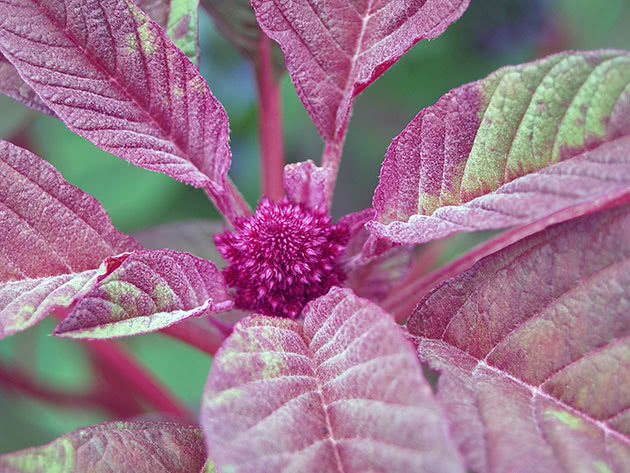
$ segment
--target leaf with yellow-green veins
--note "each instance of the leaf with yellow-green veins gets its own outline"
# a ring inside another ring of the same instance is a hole
[[[357,296],[347,289],[333,288],[328,294],[313,301],[304,309],[304,322],[274,317],[253,315],[239,322],[214,359],[202,402],[201,423],[205,432],[209,457],[221,473],[302,473],[306,472],[351,473],[379,472],[398,473],[457,473],[465,470],[447,431],[441,412],[425,379],[413,349],[400,328],[379,306]]]
[[[26,150],[0,140],[0,338],[22,331],[38,322],[52,310],[63,309],[71,305],[76,297],[88,290],[116,259],[114,255],[141,249],[140,245],[114,228],[105,210],[98,201],[64,180],[60,173],[44,160]]]
[[[60,437],[47,445],[30,448],[0,456],[0,473],[85,473],[89,472],[144,473],[166,472],[171,473],[192,473],[201,472],[206,457],[202,430],[195,426],[171,423],[111,422],[78,430]]]
[[[198,14],[199,0],[135,0],[134,3],[139,7],[150,17],[166,30],[167,33],[177,47],[184,52],[195,65],[199,68],[199,58],[200,54],[199,50],[198,33]]]
[[[630,237],[630,204],[625,204],[549,227],[484,258],[462,274],[446,281],[422,299],[407,323],[410,334],[416,337],[420,359],[441,373],[438,382],[438,396],[449,422],[450,430],[471,471],[479,473],[531,473],[630,472]]]
[[[574,208],[574,215],[581,215],[628,192],[630,185],[630,52],[601,49],[593,52],[565,52],[530,63],[502,68],[484,79],[454,89],[432,106],[422,110],[391,144],[381,171],[380,182],[374,196],[374,207],[378,213],[377,220],[369,225],[375,235],[397,242],[421,243],[456,232],[500,228],[529,223]]]
[[[213,263],[188,254],[165,249],[152,251],[136,251],[123,259],[104,276],[100,276],[89,292],[78,298],[66,318],[55,328],[54,335],[75,338],[102,339],[133,335],[159,330],[191,317],[229,310],[233,302],[228,298],[226,284],[221,274]]]

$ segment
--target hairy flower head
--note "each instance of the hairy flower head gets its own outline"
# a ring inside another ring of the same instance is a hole
[[[227,231],[214,237],[217,249],[230,264],[222,272],[229,286],[236,288],[235,302],[237,307],[265,314],[294,318],[298,316],[305,304],[312,299],[324,294],[333,286],[341,284],[345,277],[337,261],[348,241],[349,230],[344,224],[331,224],[331,217],[321,211],[291,202],[286,198],[276,204],[265,197],[258,206],[255,214],[248,219],[240,219],[236,222],[234,231]]]

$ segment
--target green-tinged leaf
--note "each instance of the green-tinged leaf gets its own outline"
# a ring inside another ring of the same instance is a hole
[[[558,224],[519,241],[481,260],[467,271],[445,282],[423,298],[407,323],[410,334],[416,336],[421,360],[440,372],[438,395],[450,423],[450,430],[470,469],[478,473],[577,473],[607,471],[630,473],[630,205],[626,204]]]
[[[0,456],[0,473],[158,473],[192,473],[200,471],[205,462],[204,442],[202,433],[199,427],[170,423],[112,422],[82,429],[63,436],[46,445]]]
[[[227,290],[224,279],[214,264],[188,254],[167,250],[136,251],[123,260],[105,276],[100,278],[87,293],[78,298],[70,313],[55,329],[54,335],[75,338],[102,339],[140,334],[162,329],[190,317],[227,310],[232,307],[232,301],[228,299]]]
[[[0,141],[0,339],[32,326],[52,310],[69,306],[75,298],[86,291],[107,268],[102,262],[113,255],[139,249],[137,242],[114,229],[103,207],[93,198],[67,182],[50,164],[33,154],[8,142]]]
[[[209,455],[221,473],[455,473],[465,471],[444,425],[441,411],[425,378],[412,348],[398,325],[377,305],[356,296],[348,289],[332,288],[328,294],[312,301],[304,311],[304,323],[284,318],[254,315],[239,322],[214,359],[202,402],[201,422],[205,432]]]
[[[497,228],[526,224],[566,209],[581,206],[588,210],[589,204],[615,199],[630,188],[630,54],[624,51],[603,50],[591,52],[565,52],[530,63],[502,68],[486,78],[452,90],[432,106],[422,110],[390,146],[374,198],[374,206],[378,212],[378,221],[371,224],[376,235],[398,242],[420,243],[456,232]]]

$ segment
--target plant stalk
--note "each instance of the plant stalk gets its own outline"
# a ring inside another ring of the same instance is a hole
[[[321,166],[328,169],[326,185],[326,191],[327,205],[329,209],[332,207],[333,196],[341,158],[345,138],[345,134],[339,142],[334,142],[326,143],[321,160]]]
[[[284,167],[284,149],[281,102],[281,91],[280,84],[274,77],[273,71],[271,39],[265,35],[261,33],[257,44],[258,60],[255,67],[259,99],[259,131],[261,162],[263,194],[275,201],[280,200],[284,195],[283,175]]]
[[[112,369],[119,378],[125,382],[128,388],[150,404],[154,408],[164,414],[187,420],[191,418],[191,412],[176,400],[163,386],[134,359],[119,346],[109,341],[88,341],[84,343],[95,357]]]
[[[217,330],[210,326],[206,328],[199,325],[184,321],[161,330],[161,333],[183,342],[207,354],[213,356],[221,346],[226,337]]]
[[[102,409],[107,411],[117,418],[126,418],[138,415],[142,412],[141,406],[133,399],[123,399],[114,392],[106,392],[96,388],[87,392],[72,393],[63,391],[42,384],[16,366],[5,366],[0,362],[0,383],[12,390],[54,405],[70,408]]]

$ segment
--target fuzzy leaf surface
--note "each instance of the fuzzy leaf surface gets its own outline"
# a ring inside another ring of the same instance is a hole
[[[592,52],[566,52],[524,65],[502,68],[486,78],[452,90],[432,106],[422,110],[389,147],[374,198],[374,206],[378,213],[378,221],[369,225],[376,235],[398,242],[421,243],[456,232],[498,228],[526,224],[567,208],[618,198],[630,185],[630,54],[622,51],[603,50]]]
[[[22,79],[15,68],[4,56],[0,54],[0,93],[9,97],[33,109],[51,115],[55,115],[43,102],[37,95]]]
[[[323,138],[328,142],[339,142],[345,132],[353,98],[375,80],[417,42],[423,39],[436,37],[443,33],[450,23],[458,19],[468,6],[468,0],[293,0],[289,1],[269,0],[251,0],[258,22],[265,33],[280,44],[285,57],[286,66],[301,100]]]
[[[200,54],[198,36],[198,14],[199,0],[135,0],[134,3],[139,7],[152,19],[165,29],[168,35],[176,46],[198,67]]]
[[[625,473],[630,471],[630,268],[630,205],[623,205],[550,227],[483,259],[466,272],[449,280],[425,297],[416,308],[408,323],[409,332],[417,338],[420,358],[441,373],[438,385],[438,395],[450,422],[450,429],[471,470],[481,473],[570,472],[595,471]]]
[[[103,0],[99,2],[86,2],[82,0],[27,0],[19,2],[0,0],[0,49],[40,97],[70,129],[103,149],[144,168],[165,173],[181,181],[220,194],[224,191],[225,176],[230,163],[227,116],[192,63],[171,41],[161,27],[153,21],[129,0]]]
[[[373,471],[401,472],[464,472],[458,455],[447,435],[441,413],[424,378],[413,350],[390,316],[373,303],[355,296],[350,290],[333,288],[328,294],[311,302],[305,310],[304,323],[274,317],[252,316],[238,323],[214,360],[204,394],[201,418],[211,458],[219,471],[238,473],[313,472],[317,471],[353,473]]]
[[[107,214],[98,201],[65,181],[53,166],[28,151],[5,141],[0,141],[0,338],[25,329],[39,321],[54,307],[67,305],[72,299],[97,274],[96,270],[107,257],[141,248],[137,243],[114,228]]]
[[[127,257],[103,277],[89,291],[78,300],[68,316],[55,328],[54,335],[66,337],[98,339],[134,335],[159,330],[190,317],[230,309],[233,304],[228,298],[224,279],[214,264],[186,253],[181,253],[170,250],[137,251]]]
[[[205,450],[202,431],[199,427],[172,423],[112,422],[81,429],[62,436],[47,445],[31,448],[0,456],[0,473],[45,473],[49,472],[78,473],[92,472],[143,473],[188,473],[201,471],[205,460]]]

